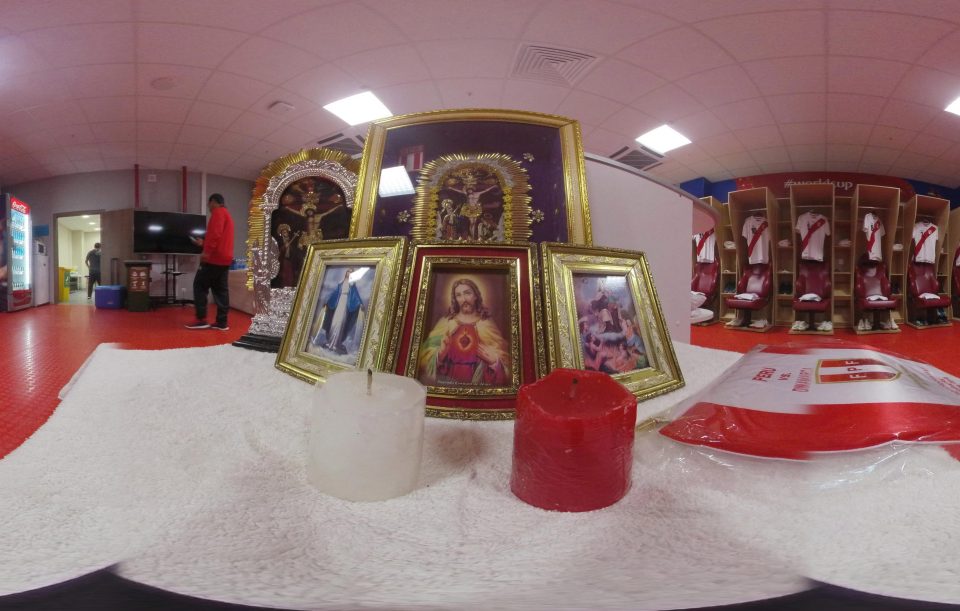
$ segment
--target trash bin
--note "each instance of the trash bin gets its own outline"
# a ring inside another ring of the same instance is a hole
[[[58,283],[57,300],[60,302],[69,302],[70,292],[70,275],[71,269],[59,266],[58,271]]]

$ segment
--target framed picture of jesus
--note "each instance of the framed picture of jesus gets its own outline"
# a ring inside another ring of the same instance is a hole
[[[544,243],[541,248],[544,277],[544,303],[547,332],[549,367],[582,369],[607,373],[623,384],[641,400],[665,393],[683,386],[683,378],[668,331],[646,259],[642,252],[619,249]]]
[[[472,419],[505,419],[513,416],[516,393],[522,384],[535,380],[546,364],[539,344],[535,313],[539,311],[539,290],[535,246],[510,244],[496,246],[415,242],[408,258],[405,292],[401,297],[406,313],[403,327],[395,328],[395,372],[417,379],[428,389],[427,413],[433,416]]]

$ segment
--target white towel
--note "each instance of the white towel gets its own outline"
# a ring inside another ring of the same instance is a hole
[[[888,300],[888,297],[881,295],[871,295],[866,297],[867,302],[868,301],[875,301]]]
[[[812,293],[808,293],[803,295],[798,299],[801,301],[808,301],[817,302],[822,301],[822,297],[816,294]]]
[[[753,301],[759,299],[758,295],[754,293],[743,293],[735,295],[735,298],[740,300]]]
[[[932,300],[939,299],[939,295],[931,293],[924,293],[920,295],[920,298],[927,300]]]

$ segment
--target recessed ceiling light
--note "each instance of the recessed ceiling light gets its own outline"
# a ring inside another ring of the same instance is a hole
[[[378,192],[380,197],[389,197],[403,195],[413,194],[415,191],[404,166],[396,166],[383,169],[381,173]]]
[[[83,216],[81,217],[85,219],[90,217],[90,215],[81,215]]]
[[[292,104],[282,101],[278,100],[268,106],[268,110],[278,115],[284,115],[295,109],[295,108]]]
[[[642,145],[660,154],[662,154],[690,143],[690,140],[675,130],[666,125],[661,126],[642,135],[635,140]]]
[[[945,111],[958,115],[960,115],[960,98],[957,98],[946,107]]]
[[[94,225],[97,223],[90,221],[92,222],[88,222],[89,225]]]
[[[352,126],[391,116],[391,111],[371,92],[365,92],[339,100],[324,106],[325,109],[334,114]]]

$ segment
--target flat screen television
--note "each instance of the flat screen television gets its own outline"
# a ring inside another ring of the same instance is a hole
[[[201,238],[205,236],[207,219],[204,215],[166,212],[159,212],[134,210],[134,225],[133,247],[134,253],[171,254],[201,254],[202,248],[191,241],[191,237]]]

